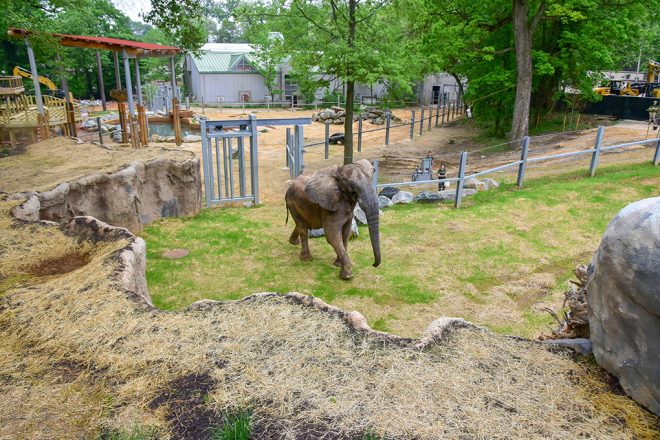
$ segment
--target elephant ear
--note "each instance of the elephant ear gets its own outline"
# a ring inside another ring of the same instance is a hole
[[[335,211],[339,208],[341,201],[341,193],[337,184],[337,173],[340,166],[332,166],[319,171],[313,174],[308,181],[305,187],[305,192],[311,201],[330,211]]]

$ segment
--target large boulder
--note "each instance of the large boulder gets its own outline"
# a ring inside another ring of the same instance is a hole
[[[357,204],[356,205],[354,209],[354,219],[357,220],[358,224],[361,225],[366,225],[368,224],[366,214],[360,206],[361,205]]]
[[[396,194],[400,192],[400,189],[395,187],[394,187],[389,186],[385,187],[380,191],[379,196],[384,196],[390,198],[388,199],[392,199]]]
[[[413,202],[414,196],[411,192],[401,190],[401,191],[397,192],[391,199],[394,205],[395,204],[407,204]]]
[[[440,196],[439,192],[425,191],[418,194],[414,197],[414,201],[418,203],[437,203],[446,200]]]
[[[383,208],[392,206],[393,204],[389,197],[383,196],[382,195],[378,197],[379,209],[383,209]]]
[[[619,378],[622,388],[633,398],[656,414],[660,416],[660,197],[641,200],[629,205],[619,212],[608,226],[589,267],[588,296],[590,334],[592,339],[594,356],[601,366]]]
[[[318,229],[309,229],[308,232],[308,237],[311,238],[316,238],[323,237],[325,234],[323,227]],[[359,232],[357,223],[355,219],[355,217],[352,221],[350,239],[352,239],[359,236]]]

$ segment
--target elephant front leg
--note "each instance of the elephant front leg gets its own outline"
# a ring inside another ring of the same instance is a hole
[[[348,279],[352,278],[352,268],[350,260],[344,246],[342,230],[326,228],[325,230],[327,242],[333,247],[337,255],[336,264],[337,262],[341,265],[340,276],[343,279]]]
[[[352,219],[344,224],[342,228],[342,241],[344,246],[344,250],[347,252],[348,248],[348,244],[350,237],[352,226]],[[336,258],[333,264],[338,267],[341,267],[342,263],[338,253]]]

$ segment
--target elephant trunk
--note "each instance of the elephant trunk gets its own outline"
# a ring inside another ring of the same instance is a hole
[[[377,194],[370,184],[367,188],[362,188],[361,196],[359,202],[366,215],[372,247],[374,255],[374,267],[378,267],[381,261],[379,229],[379,208]]]

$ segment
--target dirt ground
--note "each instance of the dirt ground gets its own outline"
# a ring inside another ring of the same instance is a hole
[[[461,120],[454,120],[437,129],[433,119],[431,132],[427,131],[427,120],[421,138],[416,124],[414,140],[409,139],[409,126],[396,127],[391,130],[389,146],[384,145],[385,131],[364,134],[362,151],[357,153],[357,141],[354,155],[355,159],[378,159],[380,163],[379,183],[408,181],[416,165],[430,151],[434,158],[434,167],[445,162],[449,177],[457,175],[460,151],[468,151],[468,172],[478,171],[519,160],[521,150],[498,151],[491,145],[480,145],[471,140],[478,131],[471,125]],[[266,203],[281,202],[288,185],[289,172],[285,166],[285,140],[286,126],[267,127],[268,132],[259,134],[259,167],[261,200]],[[591,148],[595,142],[597,128],[582,131],[534,137],[530,145],[529,158]],[[606,128],[603,145],[608,145],[642,139],[646,136],[647,124],[635,121],[622,121],[617,124]],[[343,145],[330,145],[330,159],[324,160],[324,146],[323,144],[305,149],[305,171],[315,171],[326,166],[343,163]],[[528,177],[563,172],[580,166],[591,157],[587,155],[576,158],[557,159],[549,167],[547,162],[528,165]],[[627,149],[623,158],[621,153],[609,153],[601,155],[600,164],[635,162],[652,159],[651,144]],[[259,118],[284,118],[311,117],[314,110],[249,110]],[[304,128],[305,144],[324,141],[325,124],[313,122]],[[239,109],[206,109],[206,115],[210,120],[233,119],[248,116]],[[410,121],[410,109],[399,109],[392,112],[406,123]],[[201,143],[184,144],[182,148],[201,156]],[[330,133],[343,132],[343,125],[331,125]],[[365,130],[381,127],[365,122],[363,126]],[[498,174],[504,178],[512,172]],[[429,188],[417,187],[421,190]]]
[[[13,193],[20,192],[49,190],[61,183],[74,180],[83,176],[100,172],[111,172],[119,170],[132,161],[146,161],[161,157],[168,157],[180,160],[185,160],[191,158],[189,153],[161,145],[156,145],[141,149],[135,149],[119,146],[103,147],[88,143],[79,143],[72,139],[57,137],[28,146],[22,154],[0,159],[0,192]]]

